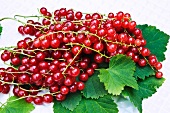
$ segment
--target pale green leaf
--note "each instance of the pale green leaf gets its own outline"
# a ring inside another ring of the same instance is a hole
[[[19,99],[17,97],[13,96],[11,97],[10,97],[5,105],[1,107],[3,108],[0,109],[0,113],[29,113],[34,110],[35,107],[32,105],[34,104],[28,103],[23,99],[17,100],[15,99]]]
[[[135,68],[135,64],[131,59],[131,58],[124,55],[117,55],[113,57],[112,57],[109,64],[109,68],[107,69],[100,69],[100,76],[99,74],[100,81],[104,83],[106,91],[107,89],[109,94],[118,95],[121,93],[125,86],[128,86],[133,88],[138,89],[138,85],[137,82],[133,76],[134,74]]]

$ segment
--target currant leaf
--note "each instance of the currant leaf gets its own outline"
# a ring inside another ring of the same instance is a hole
[[[29,113],[34,110],[35,106],[34,108],[33,104],[29,103],[27,103],[24,99],[16,100],[18,98],[14,96],[13,96],[9,98],[7,102],[4,106],[3,105],[1,109],[0,107],[0,113]],[[14,101],[15,99],[16,101]]]
[[[144,80],[142,80],[138,81],[139,88],[138,90],[130,88],[131,87],[126,87],[122,94],[125,96],[129,96],[129,97],[131,101],[138,109],[140,113],[142,113],[142,101],[144,98],[148,98],[148,97],[152,96],[152,94],[156,93],[157,88],[158,88],[162,85],[165,80],[164,78],[158,79],[152,76],[148,78],[147,78]]]
[[[71,93],[67,95],[67,99],[65,101],[61,102],[61,105],[67,109],[71,110],[72,111],[77,107],[75,106],[79,105],[79,103],[82,99],[82,96],[80,92],[75,92],[77,93]]]
[[[54,103],[53,108],[53,112],[56,113],[72,113],[72,112],[61,105],[61,103],[55,100]]]
[[[138,89],[138,85],[137,82],[133,76],[135,69],[135,63],[128,57],[124,55],[117,55],[113,57],[112,57],[109,63],[109,68],[107,69],[100,69],[100,76],[99,74],[100,81],[104,83],[106,91],[107,89],[109,94],[118,95],[121,93],[125,86],[128,86],[133,88]]]
[[[165,56],[164,52],[168,49],[166,47],[169,39],[170,37],[170,36],[156,28],[155,26],[149,26],[145,24],[146,25],[138,25],[137,27],[142,30],[142,33],[144,38],[147,42],[146,47],[150,50],[152,54],[156,55],[158,60],[158,61],[162,62],[161,61],[165,60]]]
[[[62,107],[60,103],[56,101],[54,102],[53,109],[54,113],[60,113],[58,112],[65,113],[118,113],[118,109],[116,104],[112,99],[110,95],[107,95],[98,99],[89,99],[83,98],[79,105],[76,107],[77,108],[72,111],[72,112],[67,109],[63,107]]]
[[[153,69],[148,65],[144,67],[140,67],[139,65],[136,65],[136,71],[134,72],[134,76],[137,78],[143,79],[144,81],[145,77],[149,77],[150,75],[154,75],[155,73]]]
[[[107,91],[106,91],[103,83],[101,83],[98,77],[99,73],[99,71],[95,71],[95,72],[92,77],[91,76],[85,84],[86,87],[85,88],[82,92],[85,97],[87,98],[98,99],[100,97],[102,97],[107,94]]]
[[[0,36],[2,32],[2,27],[0,23]]]

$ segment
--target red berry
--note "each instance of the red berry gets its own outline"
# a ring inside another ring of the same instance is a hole
[[[73,82],[72,78],[67,76],[64,81],[64,85],[69,86],[70,86],[74,83]]]
[[[65,95],[69,93],[69,88],[66,86],[61,86],[60,89],[60,93],[64,95]]]
[[[41,14],[46,15],[47,13],[47,9],[44,7],[43,6],[40,10]]]
[[[53,93],[58,92],[59,88],[58,85],[52,85],[54,86],[50,86],[49,89],[51,93]]]
[[[85,84],[82,82],[77,82],[77,87],[79,91],[80,89],[80,91],[84,89],[85,88]]]
[[[45,94],[43,97],[43,101],[47,103],[49,103],[53,102],[53,96],[50,94]]]
[[[53,74],[53,77],[54,81],[58,82],[59,81],[63,79],[64,79],[64,75],[60,72],[57,72]]]
[[[27,43],[23,40],[21,40],[17,43],[17,47],[20,49],[26,49],[28,47]]]
[[[136,22],[134,21],[130,21],[129,23],[129,27],[130,29],[134,29],[136,26]]]
[[[71,76],[76,77],[80,74],[80,69],[77,67],[73,67],[71,70]]]
[[[80,73],[79,80],[84,81],[84,82],[88,80],[88,74],[86,73],[82,73],[81,75]]]
[[[45,59],[45,53],[40,51],[41,52],[36,53],[35,58],[37,59],[35,60],[42,61]]]
[[[43,103],[43,97],[39,96],[38,96],[33,99],[35,100],[33,100],[36,105],[42,105]]]
[[[150,55],[150,50],[147,48],[143,48],[141,51],[142,56],[145,56],[143,57],[148,56]]]
[[[82,16],[82,12],[78,11],[79,12],[76,12],[75,16],[79,21],[81,19],[83,15]]]
[[[98,42],[94,43],[93,47],[95,50],[102,51],[104,48],[104,46],[102,42]]]
[[[60,40],[58,38],[54,38],[52,39],[50,44],[52,48],[58,48],[60,44]]]
[[[11,63],[14,65],[18,65],[22,62],[21,61],[19,57],[15,57],[11,58]]]
[[[79,54],[77,55],[81,54],[81,50],[82,51],[80,46],[73,46],[71,50],[74,55],[76,55]]]
[[[111,53],[116,51],[117,49],[117,44],[112,43],[108,43],[107,46],[107,51]]]
[[[66,99],[66,95],[64,95],[60,93],[59,93],[57,94],[56,95],[56,100],[59,101],[64,101]]]
[[[143,67],[146,66],[146,62],[147,63],[145,59],[140,59],[138,62],[139,66]]]
[[[155,66],[156,70],[160,70],[162,67],[162,63],[158,62],[156,64],[155,62],[154,68]]]
[[[4,60],[4,62],[9,60],[10,58],[10,53],[5,52],[1,54],[1,58],[3,62]]]
[[[162,79],[163,73],[159,71],[157,72],[156,73],[156,78],[160,79],[161,77]]]
[[[98,63],[102,63],[104,61],[104,57],[103,57],[99,54],[95,54],[94,59],[95,62]]]
[[[25,101],[28,103],[34,102],[33,101],[33,97],[28,97],[24,99],[26,100]]]

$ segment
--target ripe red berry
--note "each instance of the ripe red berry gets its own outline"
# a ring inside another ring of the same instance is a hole
[[[42,105],[43,103],[43,97],[39,96],[38,96],[34,98],[33,102],[37,105]]]
[[[76,77],[80,74],[80,69],[77,67],[73,67],[71,70],[71,76]]]
[[[147,48],[143,48],[141,51],[142,56],[144,56],[145,57],[150,55],[150,50]]]
[[[80,46],[73,46],[71,50],[74,55],[81,54],[81,50],[82,51]]]
[[[162,67],[162,63],[158,62],[154,64],[154,67],[158,70],[160,70]]]
[[[95,50],[102,51],[104,48],[104,46],[102,42],[98,42],[94,43],[93,47]]]
[[[88,74],[86,73],[82,73],[81,75],[80,73],[79,80],[84,81],[84,82],[88,80]]]
[[[136,26],[136,22],[134,21],[130,21],[129,23],[129,27],[130,29],[134,29]]]
[[[69,93],[69,88],[66,86],[61,86],[60,89],[60,93],[64,95],[65,95]]]
[[[143,67],[146,66],[146,62],[147,63],[145,59],[140,59],[138,62],[139,66]]]
[[[84,89],[85,88],[85,84],[82,82],[77,82],[77,87],[79,91],[80,89],[80,91]]]
[[[79,12],[76,12],[75,16],[79,21],[81,19],[83,15],[82,16],[82,12],[78,11]]]
[[[60,40],[58,38],[54,38],[52,39],[50,44],[52,48],[58,48],[60,44]]]
[[[14,65],[18,65],[22,62],[21,61],[19,57],[15,57],[11,58],[11,63]]]
[[[41,14],[46,15],[47,13],[47,9],[44,7],[43,6],[40,10]]]
[[[49,103],[53,102],[53,96],[50,94],[45,94],[43,97],[43,101],[47,103]]]
[[[163,73],[159,71],[155,73],[157,74],[156,75],[155,74],[156,78],[160,79],[161,77],[162,79]]]
[[[10,58],[10,54],[6,52],[5,52],[1,54],[1,60],[4,61],[4,62],[9,60]]]
[[[60,93],[59,93],[57,94],[56,95],[56,100],[59,101],[64,101],[66,99],[66,95],[64,95]]]
[[[108,43],[107,46],[107,51],[111,53],[116,51],[117,49],[117,44],[112,43]]]

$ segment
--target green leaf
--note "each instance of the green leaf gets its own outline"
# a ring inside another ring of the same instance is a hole
[[[117,106],[112,99],[110,95],[107,95],[98,99],[89,99],[83,98],[79,105],[74,110],[73,112],[69,111],[70,110],[63,108],[65,107],[62,107],[60,103],[56,101],[54,102],[53,109],[54,113],[118,113],[118,109]]]
[[[140,112],[141,113],[142,113],[142,100],[145,98],[147,98],[151,96],[155,93],[157,88],[158,88],[162,85],[165,80],[164,78],[158,79],[152,76],[148,78],[147,78],[144,80],[142,80],[138,82],[139,88],[139,90],[133,89],[129,87],[125,88],[124,92],[123,90],[123,95],[127,96],[128,95],[131,101],[136,106]]]
[[[2,27],[0,23],[0,36],[2,32]]]
[[[72,93],[68,94],[66,100],[62,102],[61,103],[62,106],[72,111],[74,110],[82,99],[82,96],[80,92],[75,92],[77,93]]]
[[[114,95],[119,95],[121,93],[125,86],[128,86],[133,88],[138,89],[138,85],[137,82],[133,76],[135,69],[135,64],[131,59],[131,58],[124,55],[117,55],[113,57],[112,57],[109,64],[109,68],[107,69],[100,69],[100,76],[99,74],[100,81],[104,83],[106,90],[108,90],[108,93],[110,93]]]
[[[15,99],[19,99],[17,97],[13,96],[9,98],[7,102],[3,107],[3,108],[0,109],[0,113],[29,113],[34,110],[34,108],[33,104],[29,103],[28,103],[23,99],[17,100]],[[14,101],[15,100],[17,101]]]
[[[147,42],[146,47],[150,49],[148,50],[150,50],[152,54],[156,55],[158,60],[158,61],[162,62],[161,61],[165,60],[165,56],[164,53],[167,49],[166,47],[170,36],[156,28],[155,26],[141,25],[136,26],[142,30],[142,32],[144,39],[146,39]]]
[[[53,109],[54,113],[72,113],[72,112],[61,105],[61,103],[55,100],[54,102]]]
[[[144,80],[146,78],[144,77],[149,77],[149,75],[154,75],[155,73],[153,69],[148,65],[144,67],[140,67],[139,65],[136,65],[136,70],[134,74],[135,78],[137,78],[137,77]]]
[[[107,91],[106,91],[103,83],[101,83],[98,77],[99,73],[99,71],[94,71],[96,72],[92,75],[94,76],[91,76],[85,84],[86,87],[85,88],[82,92],[85,97],[88,98],[96,99],[100,97],[102,97],[107,94]]]

